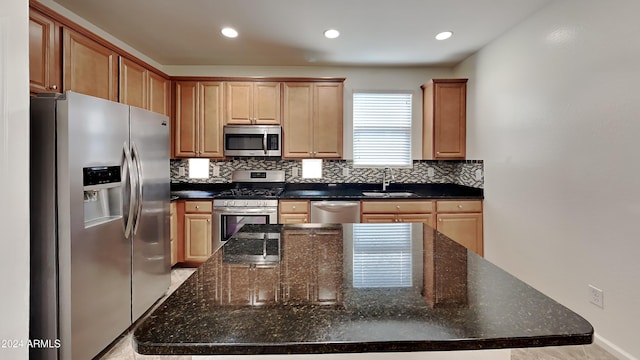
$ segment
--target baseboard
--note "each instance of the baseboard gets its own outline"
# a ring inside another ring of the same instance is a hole
[[[602,337],[596,333],[594,337],[594,343],[621,360],[640,360],[636,357],[635,357],[621,349],[608,340]]]

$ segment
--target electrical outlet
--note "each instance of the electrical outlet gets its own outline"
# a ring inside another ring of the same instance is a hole
[[[475,179],[476,181],[480,181],[482,178],[482,171],[483,170],[477,169],[475,173]]]
[[[291,170],[291,176],[294,177],[298,177],[299,175],[299,171],[298,167],[292,167]]]
[[[603,300],[604,295],[603,290],[599,289],[594,286],[589,284],[588,287],[589,287],[589,291],[588,295],[589,297],[589,301],[593,304],[601,308],[603,308]]]
[[[433,177],[435,175],[435,171],[432,167],[428,167],[427,170],[427,174],[429,177]]]
[[[347,167],[346,167],[342,169],[342,172],[344,177],[348,177],[350,174],[350,169]]]
[[[216,165],[214,165],[213,168],[213,176],[215,177],[219,177],[220,175],[220,166]]]
[[[179,176],[185,176],[185,168],[186,167],[182,166],[178,168]]]

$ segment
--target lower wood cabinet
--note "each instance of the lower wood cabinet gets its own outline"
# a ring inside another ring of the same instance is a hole
[[[437,201],[437,230],[469,249],[483,256],[483,224],[482,201],[478,200],[458,201],[450,200],[452,201]]]
[[[185,201],[185,207],[183,219],[184,221],[184,262],[203,262],[207,260],[212,253],[212,201]]]
[[[279,200],[279,224],[290,224],[309,223],[310,219],[310,205],[309,200]]]
[[[427,200],[399,200],[397,201],[391,200],[389,201],[362,201],[361,206],[362,215],[360,220],[364,223],[378,223],[401,222],[421,222],[433,227],[434,225],[434,202]]]
[[[174,266],[178,261],[178,222],[177,205],[175,201],[170,202],[170,233],[171,255],[171,266]]]

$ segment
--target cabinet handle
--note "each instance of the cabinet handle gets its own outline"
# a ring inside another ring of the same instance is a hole
[[[57,90],[58,86],[57,88],[57,85],[53,85],[48,88],[52,90]]]
[[[295,204],[294,206],[293,204],[292,209],[294,209],[295,211],[296,207]]]
[[[439,151],[435,153],[439,155],[441,153]]]
[[[442,222],[442,218],[439,218],[438,221],[441,222]]]
[[[396,205],[396,209],[400,210],[398,209],[400,209],[400,205]]]
[[[307,223],[308,222],[307,218],[304,218],[304,222]]]

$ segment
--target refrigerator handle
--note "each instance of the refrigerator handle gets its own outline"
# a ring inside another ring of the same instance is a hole
[[[142,213],[143,195],[143,185],[142,167],[139,155],[139,152],[136,144],[132,140],[132,159],[134,162],[136,167],[137,179],[136,183],[137,185],[137,197],[134,221],[133,222],[133,234],[136,234]]]
[[[135,186],[132,175],[132,160],[130,152],[126,143],[124,143],[123,148],[122,166],[123,170],[123,174],[122,178],[126,180],[123,184],[123,199],[129,197],[128,209],[124,206],[125,202],[123,200],[123,224],[125,237],[129,237],[131,233],[133,222],[135,198]],[[126,185],[126,184],[128,184],[128,190]]]

